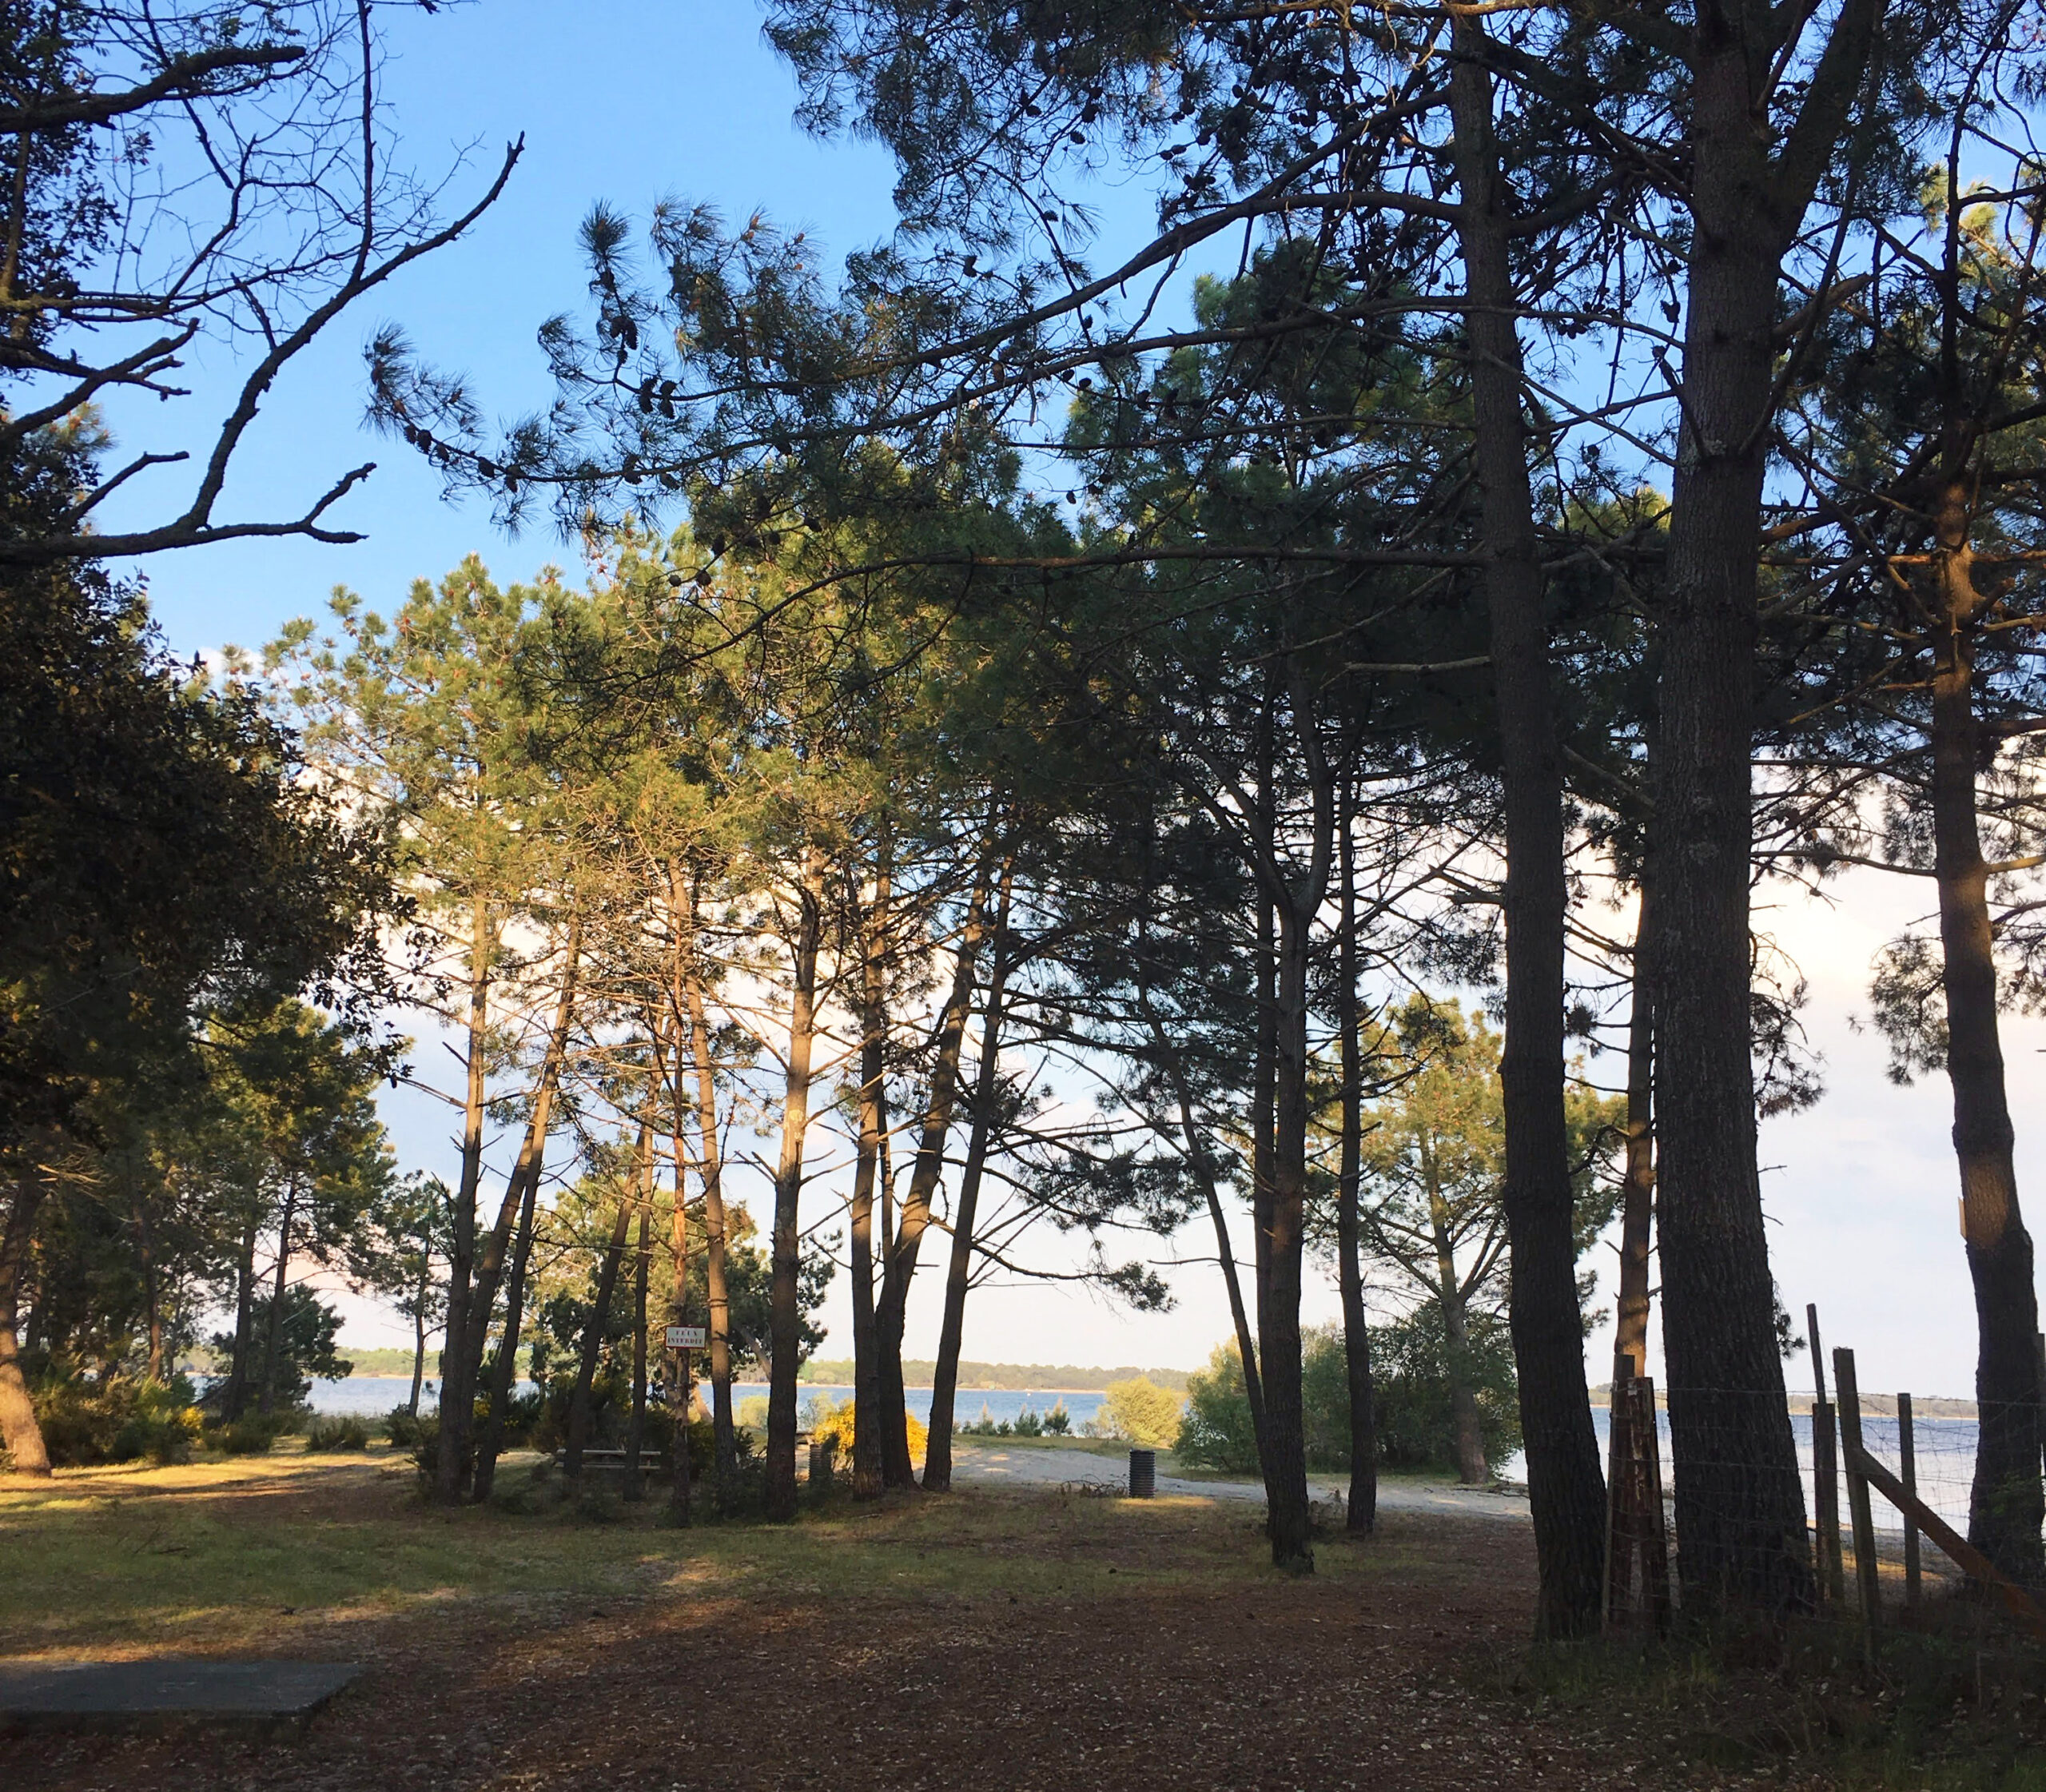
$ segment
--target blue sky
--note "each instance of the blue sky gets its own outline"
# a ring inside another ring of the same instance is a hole
[[[548,397],[533,331],[547,314],[585,303],[575,227],[599,197],[639,216],[664,195],[713,201],[734,217],[761,207],[840,254],[888,231],[892,169],[873,145],[810,141],[793,127],[794,83],[759,39],[758,14],[745,0],[588,0],[574,9],[540,0],[485,0],[433,16],[399,16],[387,93],[412,161],[430,170],[474,144],[456,195],[476,190],[507,140],[523,132],[527,151],[505,197],[467,241],[417,265],[296,364],[272,396],[231,484],[223,515],[293,514],[344,468],[373,458],[380,470],[336,514],[369,539],[350,548],[287,541],[241,544],[155,557],[146,567],[157,615],[181,651],[261,643],[291,616],[320,611],[336,582],[389,606],[414,577],[436,575],[473,551],[508,579],[574,555],[544,529],[513,542],[493,531],[481,509],[445,505],[428,469],[408,449],[362,431],[361,344],[377,323],[397,320],[428,353],[468,372],[492,409],[510,416]],[[1944,1085],[1898,1091],[1883,1081],[1881,1043],[1853,1030],[1871,952],[1925,896],[1918,887],[1856,873],[1827,906],[1789,901],[1770,918],[1813,985],[1809,1025],[1829,1061],[1829,1095],[1814,1112],[1765,1125],[1761,1158],[1778,1278],[1793,1312],[1817,1300],[1833,1340],[1859,1347],[1864,1387],[1964,1393],[1972,1383],[1972,1316],[1959,1241]],[[970,1317],[967,1355],[984,1359],[1197,1364],[1228,1328],[1211,1268],[1183,1271],[1176,1312],[1137,1319],[1084,1295],[1046,1288],[984,1290]],[[2046,1216],[2046,1162],[2033,1146],[2046,1029],[2014,1023],[2008,1042],[2023,1185]],[[452,1170],[440,1113],[417,1100],[390,1111],[408,1165]],[[169,412],[113,416],[129,447],[161,446],[198,421]],[[233,356],[217,348],[201,356],[189,412],[232,389]],[[138,488],[105,528],[162,513],[168,480]],[[363,1343],[400,1341],[368,1309],[350,1304],[350,1334]],[[927,1297],[912,1316],[910,1349],[928,1355],[935,1335],[936,1304]],[[830,1355],[846,1350],[842,1285],[828,1312]],[[1140,220],[1140,195],[1106,195],[1125,229]],[[1333,1288],[1316,1288],[1312,1316],[1333,1317]],[[1587,1346],[1598,1376],[1610,1346],[1608,1329]]]

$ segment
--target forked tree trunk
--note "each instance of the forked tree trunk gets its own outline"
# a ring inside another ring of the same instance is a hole
[[[1939,609],[1946,625],[1937,647],[1933,685],[1933,805],[1954,1141],[1960,1175],[1962,1225],[1976,1311],[1978,1438],[1969,1510],[1968,1539],[2003,1572],[2024,1585],[2046,1581],[2042,1547],[2040,1363],[2033,1246],[2020,1213],[1998,1015],[1993,933],[1979,826],[1976,780],[1983,752],[1972,699],[1975,630],[1984,607],[1973,587],[1966,487],[1957,479],[1944,496],[1934,570]]]
[[[1349,1477],[1345,1527],[1353,1533],[1370,1533],[1375,1527],[1377,1487],[1373,1382],[1361,1264],[1362,1081],[1363,1069],[1357,983],[1356,906],[1349,777],[1346,768],[1337,842],[1339,891],[1337,1017],[1341,1096],[1337,1225],[1339,1285],[1343,1318],[1350,1437]]]
[[[579,915],[571,920],[564,949],[565,964],[555,1014],[535,1085],[529,1120],[495,1221],[478,1252],[471,1305],[480,1318],[470,1329],[468,1378],[472,1389],[478,1384],[492,1316],[511,1239],[528,1180],[536,1180],[574,1011],[580,956],[583,920]]]
[[[1455,1448],[1460,1482],[1467,1485],[1487,1485],[1491,1477],[1483,1436],[1482,1423],[1471,1375],[1470,1333],[1467,1300],[1456,1268],[1444,1205],[1437,1189],[1430,1189],[1434,1246],[1437,1255],[1439,1298],[1443,1312]]]
[[[486,1105],[487,1040],[491,962],[494,942],[488,903],[479,896],[472,905],[466,1083],[460,1169],[452,1220],[449,1277],[434,1496],[438,1503],[452,1505],[460,1499],[473,1416],[472,1330],[488,1327],[488,1312],[472,1312],[472,1279],[475,1265],[477,1197],[481,1172]]]
[[[477,1504],[488,1500],[493,1488],[496,1465],[502,1450],[509,1404],[515,1388],[525,1289],[535,1221],[537,1192],[542,1171],[542,1157],[535,1154],[523,1189],[506,1283],[506,1316],[498,1354],[493,1361],[488,1416],[477,1448],[471,1496]],[[414,1397],[416,1412],[419,1365],[416,1362]],[[424,1327],[422,1320],[420,1336],[423,1356]]]
[[[1565,1113],[1564,934],[1567,910],[1561,771],[1544,591],[1522,416],[1522,360],[1509,253],[1510,201],[1494,134],[1492,80],[1483,61],[1489,41],[1479,18],[1455,19],[1451,102],[1461,201],[1458,225],[1471,302],[1466,313],[1495,703],[1499,731],[1506,855],[1506,1019],[1500,1069],[1505,1136],[1504,1209],[1511,1248],[1509,1304],[1539,1575],[1537,1631],[1550,1637],[1586,1635],[1599,1624],[1604,1538],[1604,1487],[1590,1407],[1576,1283],[1573,1196]]]
[[[886,835],[878,849],[874,896],[862,916],[861,1055],[857,1158],[850,1213],[851,1300],[854,1352],[854,1427],[853,1451],[853,1491],[856,1500],[877,1498],[884,1489],[881,1375],[874,1283],[875,1199],[887,1130],[886,1078],[887,914],[891,895],[890,865]]]
[[[47,1452],[20,1364],[18,1329],[21,1292],[36,1220],[48,1190],[41,1165],[30,1162],[18,1177],[5,1230],[0,1232],[0,1442],[10,1454],[15,1473],[45,1477],[52,1472]]]
[[[712,1394],[715,1494],[721,1508],[729,1508],[737,1488],[736,1434],[732,1394],[732,1367],[727,1264],[729,1233],[722,1193],[722,1157],[715,1071],[709,1031],[704,976],[697,945],[697,893],[692,884],[690,910],[691,940],[683,962],[684,994],[695,1074],[699,1170],[705,1207],[705,1268]]]
[[[780,1153],[774,1186],[770,1318],[771,1360],[766,1465],[767,1516],[776,1520],[790,1520],[797,1515],[796,1447],[799,1333],[800,1206],[814,1037],[814,1004],[822,918],[814,856],[806,853],[797,894],[799,911],[796,938],[792,943],[792,986]]]
[[[978,1195],[1000,1099],[999,1057],[1004,999],[1011,963],[1008,922],[1011,873],[1005,867],[996,914],[989,985],[985,1002],[969,1144],[954,1208],[952,1237],[922,1483],[925,1491],[949,1491],[955,1402],[965,1303],[970,1284]]]
[[[882,1296],[875,1316],[881,1385],[884,1482],[890,1487],[910,1487],[916,1485],[906,1428],[906,1407],[902,1354],[908,1293],[939,1181],[957,1093],[959,1061],[979,952],[985,934],[988,885],[984,870],[976,883],[956,952],[953,981],[935,1029],[932,1070],[918,1150],[893,1244],[885,1260]]]

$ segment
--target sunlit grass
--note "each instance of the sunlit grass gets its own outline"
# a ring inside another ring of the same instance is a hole
[[[659,1494],[639,1507],[603,1500],[596,1517],[562,1508],[545,1487],[531,1491],[531,1459],[508,1459],[500,1485],[527,1508],[441,1511],[420,1499],[409,1465],[380,1452],[369,1457],[282,1456],[163,1468],[65,1472],[47,1483],[0,1485],[0,1651],[16,1655],[120,1654],[248,1647],[316,1627],[430,1609],[452,1601],[552,1600],[675,1593],[690,1599],[1100,1599],[1190,1584],[1249,1583],[1271,1575],[1256,1509],[1187,1498],[1136,1502],[1069,1495],[1055,1489],[969,1490],[948,1498],[898,1497],[868,1507],[839,1495],[787,1527],[742,1523],[671,1527]],[[1407,1563],[1396,1539],[1360,1553],[1334,1539],[1321,1551],[1325,1575],[1382,1574]]]

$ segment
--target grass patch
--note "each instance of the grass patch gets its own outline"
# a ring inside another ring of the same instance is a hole
[[[736,1523],[672,1528],[658,1497],[637,1507],[608,1503],[601,1523],[564,1507],[527,1458],[508,1458],[499,1475],[507,1500],[451,1512],[424,1503],[409,1463],[380,1446],[352,1462],[294,1453],[149,1469],[63,1471],[49,1482],[0,1487],[0,1653],[55,1655],[248,1647],[312,1623],[356,1621],[456,1600],[524,1601],[650,1595],[667,1586],[707,1598],[846,1599],[1093,1599],[1167,1588],[1248,1585],[1269,1579],[1260,1513],[1187,1498],[1136,1502],[981,1488],[941,1499],[897,1495],[870,1506],[836,1495],[791,1526]],[[1397,1549],[1359,1551],[1336,1539],[1322,1551],[1324,1575],[1372,1575],[1403,1565]]]

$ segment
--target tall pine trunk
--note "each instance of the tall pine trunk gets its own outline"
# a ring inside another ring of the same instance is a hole
[[[908,1294],[940,1178],[958,1088],[958,1066],[979,951],[985,933],[988,884],[984,867],[976,882],[956,950],[952,982],[934,1030],[932,1069],[917,1152],[894,1239],[886,1255],[882,1295],[875,1319],[880,1369],[884,1482],[890,1487],[908,1487],[916,1484],[906,1431],[906,1405],[902,1355]]]
[[[925,1492],[950,1490],[954,1409],[965,1304],[970,1284],[977,1197],[1000,1101],[999,1056],[1004,999],[1010,966],[1010,941],[1007,926],[1011,874],[1005,867],[996,913],[989,982],[983,1011],[981,1045],[973,1101],[969,1146],[954,1206],[952,1239],[937,1360],[922,1485]]]
[[[639,1471],[643,1444],[647,1388],[647,1325],[650,1261],[651,1199],[643,1203],[639,1213],[634,1282],[631,1404],[626,1441],[626,1471],[623,1498],[628,1503],[641,1503],[644,1494]]]
[[[728,1508],[737,1493],[736,1431],[732,1394],[732,1364],[727,1262],[729,1235],[722,1186],[722,1166],[715,1069],[709,1030],[704,974],[698,948],[697,890],[691,885],[690,946],[683,961],[684,994],[696,1081],[696,1110],[699,1138],[699,1172],[703,1193],[705,1218],[705,1268],[712,1394],[715,1492],[721,1508]]]
[[[230,1424],[241,1418],[246,1403],[249,1376],[249,1355],[253,1342],[253,1308],[255,1281],[255,1255],[259,1232],[258,1217],[252,1211],[245,1221],[237,1263],[236,1320],[227,1384],[223,1394],[221,1412],[223,1419]]]
[[[296,1214],[298,1181],[296,1174],[288,1181],[280,1226],[277,1253],[268,1322],[263,1372],[258,1407],[259,1412],[267,1416],[274,1410],[283,1333],[288,1268],[292,1249],[292,1229]]]
[[[668,1304],[668,1322],[678,1325],[687,1324],[691,1240],[687,1205],[685,1117],[687,1103],[679,1031],[674,1058],[672,1153],[674,1167],[671,1243],[673,1271]],[[688,1350],[681,1348],[665,1353],[664,1364],[673,1426],[671,1446],[669,1510],[671,1521],[684,1526],[690,1524],[691,1507],[691,1404]]]
[[[1973,704],[1974,630],[1985,607],[1973,587],[1967,485],[1956,477],[1943,496],[1934,567],[1939,610],[1945,625],[1937,643],[1933,684],[1933,810],[1955,1148],[1960,1179],[1962,1227],[1976,1312],[1978,1438],[1969,1508],[1968,1539],[2008,1575],[2028,1585],[2046,1580],[2046,1560],[2042,1560],[2041,1393],[2033,1246],[2020,1209],[1998,1013],[1993,932],[1977,811],[1976,775],[1984,753]]]
[[[543,1161],[536,1153],[524,1185],[506,1280],[505,1317],[499,1351],[492,1363],[488,1416],[478,1448],[471,1496],[477,1504],[488,1500],[492,1491],[496,1463],[502,1450],[508,1408],[515,1388],[525,1289],[535,1221],[537,1193]],[[416,1360],[413,1411],[416,1411],[418,1364]],[[420,1328],[423,1356],[424,1324]],[[545,1149],[543,1131],[539,1149]]]
[[[1639,897],[1632,968],[1624,1166],[1620,1200],[1621,1232],[1613,1382],[1615,1390],[1630,1379],[1645,1375],[1650,1304],[1652,1226],[1654,1186],[1654,1007],[1650,969],[1654,951],[1654,894],[1652,874],[1645,866],[1639,878]]]
[[[1776,1612],[1809,1608],[1814,1587],[1802,1494],[1784,1384],[1757,1170],[1749,1008],[1752,733],[1755,699],[1763,480],[1773,432],[1781,267],[1865,82],[1882,0],[1845,0],[1801,95],[1773,88],[1785,65],[1784,18],[1764,0],[1734,0],[1699,14],[1690,35],[1690,239],[1678,452],[1670,520],[1654,751],[1654,854],[1662,902],[1652,962],[1658,1044],[1658,1220],[1681,1581],[1687,1607],[1701,1615],[1734,1605]],[[1783,102],[1797,106],[1787,129],[1758,127]]]
[[[1362,1057],[1359,1004],[1355,861],[1349,772],[1346,767],[1337,839],[1339,893],[1337,1009],[1339,1065],[1341,1084],[1337,1224],[1339,1288],[1343,1319],[1350,1442],[1346,1527],[1351,1532],[1370,1533],[1375,1527],[1377,1487],[1374,1395],[1367,1318],[1364,1304],[1361,1260]]]
[[[30,1161],[21,1171],[4,1232],[0,1232],[0,1443],[10,1454],[16,1474],[47,1477],[51,1471],[46,1445],[19,1362],[19,1318],[21,1293],[36,1220],[47,1192],[42,1166]]]
[[[850,1256],[854,1368],[854,1495],[860,1500],[877,1498],[884,1489],[881,1375],[874,1282],[875,1198],[887,1130],[886,1046],[887,1035],[886,942],[891,880],[888,841],[885,834],[878,847],[874,894],[861,916],[861,1077],[858,1101],[859,1136],[850,1213]]]
[[[814,1000],[822,918],[814,855],[806,854],[798,891],[798,926],[792,947],[792,983],[780,1153],[774,1186],[770,1316],[771,1357],[766,1467],[767,1515],[771,1519],[792,1519],[797,1511],[796,1448],[799,1328],[800,1207],[814,1037]]]
[[[477,1384],[487,1344],[490,1317],[495,1307],[508,1251],[527,1180],[536,1178],[574,1011],[581,949],[582,920],[579,915],[571,920],[564,949],[565,962],[556,1008],[536,1081],[528,1122],[495,1221],[478,1252],[471,1304],[480,1318],[470,1329],[468,1378],[472,1389]]]
[[[1493,132],[1492,79],[1482,62],[1490,44],[1479,18],[1457,18],[1451,95],[1461,203],[1458,225],[1471,303],[1466,313],[1495,704],[1499,731],[1507,867],[1505,894],[1507,1006],[1501,1069],[1505,1143],[1504,1209],[1511,1250],[1509,1304],[1539,1575],[1537,1631],[1551,1637],[1585,1635],[1599,1623],[1604,1538],[1604,1488],[1584,1369],[1565,1106],[1564,933],[1567,912],[1561,770],[1544,591],[1522,418],[1522,359],[1509,256],[1511,206]]]
[[[491,966],[494,943],[488,902],[480,895],[472,902],[465,1093],[460,1170],[452,1218],[449,1279],[434,1496],[436,1503],[452,1505],[459,1501],[465,1477],[473,1415],[471,1329],[487,1327],[488,1313],[472,1313],[472,1278],[475,1265],[477,1198],[481,1173],[486,1105],[486,1055]]]

